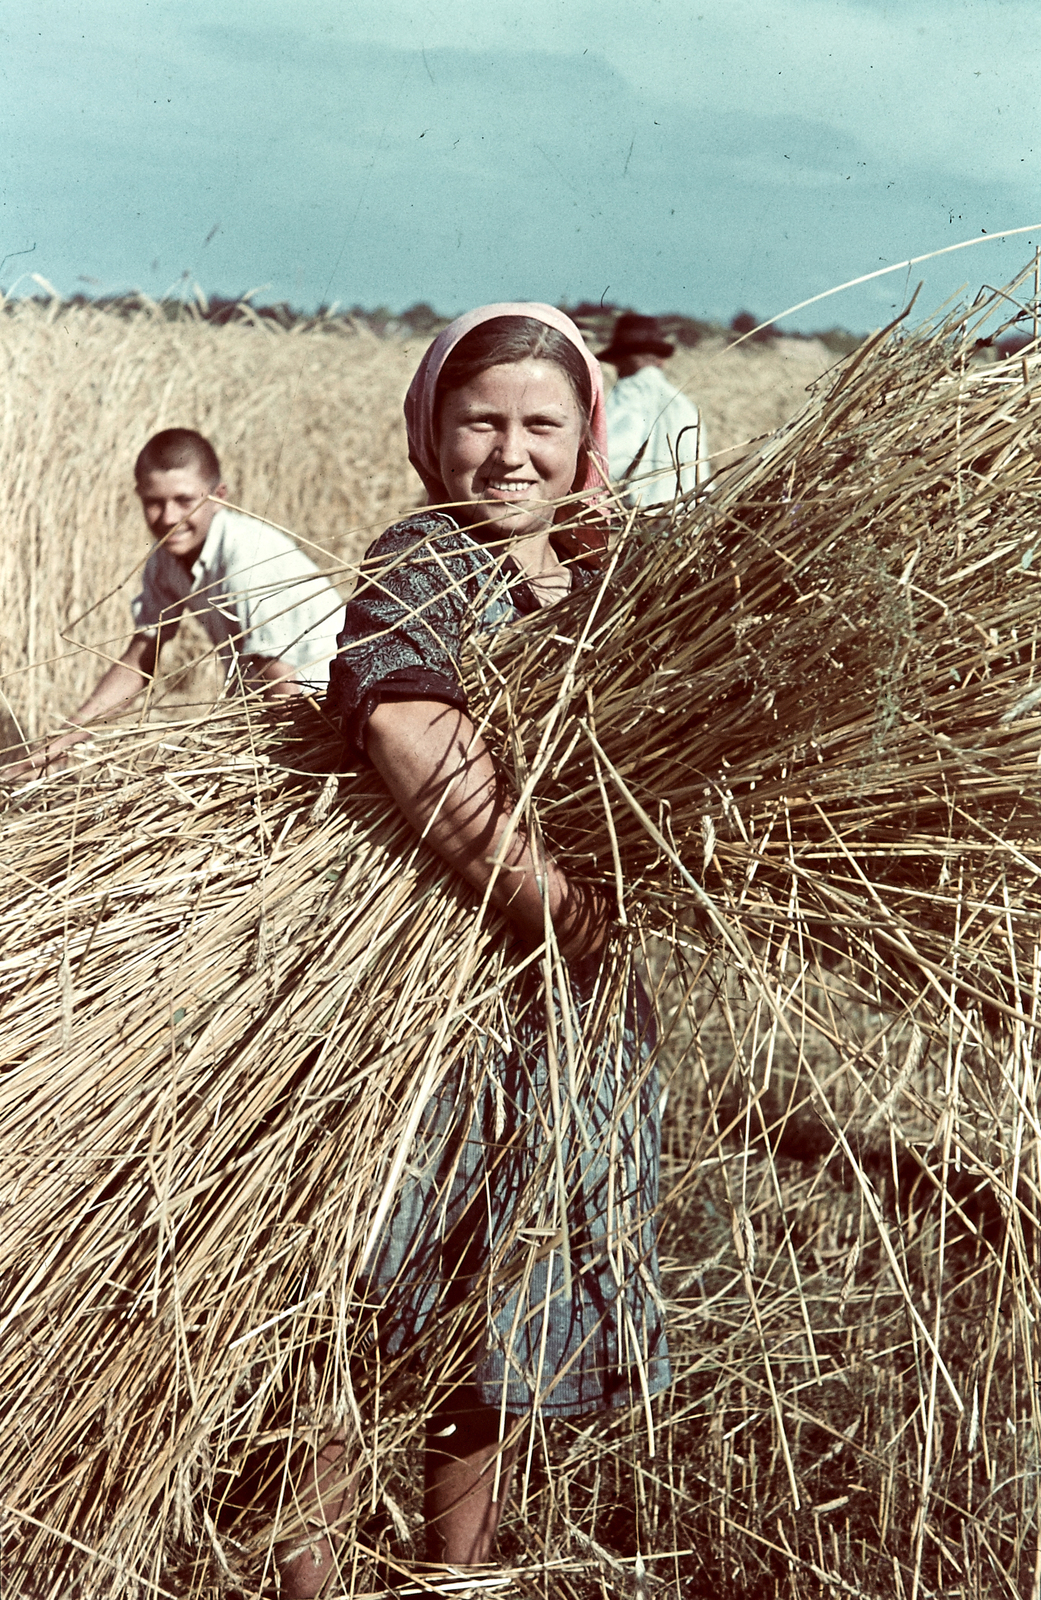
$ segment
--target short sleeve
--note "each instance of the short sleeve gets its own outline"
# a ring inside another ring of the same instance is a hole
[[[414,517],[387,530],[366,554],[366,568],[371,574],[348,604],[330,675],[329,710],[342,721],[349,760],[364,760],[364,729],[375,706],[385,699],[434,699],[466,711],[467,703],[459,666],[464,640],[474,620],[474,601],[481,586],[465,541],[448,517],[433,515]]]
[[[131,612],[135,633],[154,637],[162,624],[165,636],[175,633],[183,613],[185,596],[172,586],[164,569],[163,551],[154,549],[146,562],[142,575],[142,587],[140,593],[131,600]]]

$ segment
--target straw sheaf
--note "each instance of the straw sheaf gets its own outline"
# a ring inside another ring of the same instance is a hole
[[[1016,929],[1031,940],[1041,819],[1038,806],[1037,545],[1041,492],[1037,357],[981,369],[964,360],[972,340],[946,326],[927,337],[893,340],[858,358],[794,421],[719,484],[703,506],[633,531],[616,557],[607,597],[584,598],[492,643],[480,674],[503,749],[522,741],[529,761],[549,742],[538,792],[542,825],[556,846],[609,877],[616,849],[629,895],[653,918],[691,895],[687,872],[731,905],[746,934],[791,921],[796,893],[804,927],[837,944],[877,927],[890,947],[909,936],[925,963],[943,968],[967,892],[979,921],[985,880],[1011,892]],[[1009,969],[1004,933],[976,928],[961,956],[987,994],[1000,1003]]]
[[[224,702],[203,719],[102,732],[77,768],[14,793],[0,821],[0,1015],[3,1019],[0,1389],[11,1399],[0,1445],[8,1571],[41,1593],[117,1595],[260,1581],[274,1535],[295,1527],[286,1477],[270,1464],[255,1504],[227,1512],[259,1446],[319,1441],[334,1423],[355,1431],[369,1506],[388,1494],[387,1466],[416,1433],[437,1363],[448,1363],[471,1306],[435,1329],[421,1372],[356,1364],[371,1332],[358,1275],[405,1167],[423,1104],[464,1056],[476,1074],[526,956],[410,832],[370,773],[335,774],[339,741],[317,708]],[[980,371],[967,363],[972,336],[953,324],[911,337],[886,336],[837,373],[794,421],[720,481],[708,498],[623,527],[604,586],[473,646],[465,665],[476,724],[492,742],[517,791],[517,817],[575,865],[618,886],[621,918],[588,1047],[618,1020],[617,996],[641,942],[661,932],[694,962],[684,996],[661,986],[672,1047],[697,1011],[696,979],[717,952],[759,1007],[747,1034],[732,1021],[735,1063],[759,1060],[759,1017],[791,1043],[810,1022],[844,1043],[825,998],[809,996],[802,977],[847,962],[857,987],[914,1018],[911,1068],[956,1035],[975,1075],[943,1150],[983,1163],[1014,1233],[1007,1274],[1023,1273],[1036,1149],[1015,1119],[1030,1097],[1016,1059],[1035,1006],[1038,855],[1035,577],[1037,358]],[[727,1261],[740,1287],[723,1363],[752,1329],[758,1401],[777,1426],[774,1489],[800,1508],[799,1476],[763,1328],[786,1307],[810,1324],[789,1232],[793,1282],[767,1304],[757,1266],[750,1197],[726,1180],[734,1227],[711,1261],[679,1262],[675,1327],[707,1328],[708,1313],[681,1286]],[[886,1288],[940,1394],[965,1405],[939,1343],[865,1179]],[[836,1149],[859,1172],[853,1136],[825,1079],[799,1056]],[[906,1093],[923,1127],[938,1127],[950,1101],[918,1087]],[[878,1096],[874,1114],[892,1135],[906,1074]],[[711,1157],[727,1167],[726,1103],[713,1100]],[[679,1193],[706,1154],[701,1134],[687,1129]],[[204,1539],[213,1568],[184,1567],[183,1541]],[[979,1003],[1012,1052],[991,1055]],[[552,944],[542,970],[568,991]]]
[[[196,1533],[230,1469],[259,1440],[304,1439],[353,1415],[350,1358],[371,1327],[355,1277],[392,1198],[423,1107],[462,1056],[479,1072],[484,1038],[498,1028],[522,956],[406,826],[377,780],[366,774],[322,777],[340,753],[320,715],[262,719],[237,704],[201,724],[108,735],[96,762],[16,798],[5,815],[5,909],[0,961],[5,1071],[0,1090],[4,1175],[0,1276],[5,1285],[2,1387],[15,1400],[0,1457],[27,1568],[53,1547],[43,1530],[76,1530],[77,1545],[49,1557],[59,1587],[92,1550],[91,1580],[113,1593],[114,1571],[146,1572],[172,1539]],[[298,1397],[317,1340],[336,1343],[309,1403]],[[617,1015],[610,965],[604,972],[602,1027]]]

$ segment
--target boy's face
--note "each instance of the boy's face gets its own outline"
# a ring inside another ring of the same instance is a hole
[[[165,548],[178,557],[193,558],[201,551],[214,516],[220,507],[204,497],[211,495],[220,500],[227,498],[227,489],[223,483],[212,486],[196,465],[146,473],[136,487],[149,530],[156,540],[163,540]]]

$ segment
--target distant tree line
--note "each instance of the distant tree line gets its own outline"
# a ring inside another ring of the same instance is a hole
[[[248,294],[237,296],[207,295],[197,286],[194,294],[155,300],[140,292],[95,296],[77,293],[60,301],[62,307],[92,306],[126,318],[147,309],[167,320],[194,320],[219,325],[237,322],[274,324],[282,328],[303,330],[320,326],[348,333],[364,329],[379,337],[431,337],[452,319],[422,300],[397,313],[386,307],[323,305],[313,312],[303,312],[282,301],[255,305]],[[692,349],[706,339],[740,339],[761,346],[783,339],[817,339],[838,356],[858,348],[865,336],[837,327],[811,334],[781,329],[770,323],[760,326],[757,316],[743,308],[726,324],[673,312],[656,315],[666,337],[680,348]],[[560,308],[568,312],[593,342],[607,343],[616,317],[631,307],[583,300]],[[53,297],[38,295],[32,297],[41,303],[53,306]],[[16,302],[4,302],[8,309]]]

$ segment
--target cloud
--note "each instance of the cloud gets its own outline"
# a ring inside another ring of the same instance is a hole
[[[400,46],[440,44],[508,54],[533,48],[576,59],[585,51],[597,53],[636,91],[716,113],[795,115],[845,129],[882,159],[937,166],[1002,179],[1028,155],[1035,128],[1041,48],[1034,0],[766,0],[652,0],[635,11],[629,0],[606,0],[595,6],[580,0],[534,0],[520,9],[510,0],[488,0],[479,7],[441,7],[391,0],[353,19],[358,37]]]

